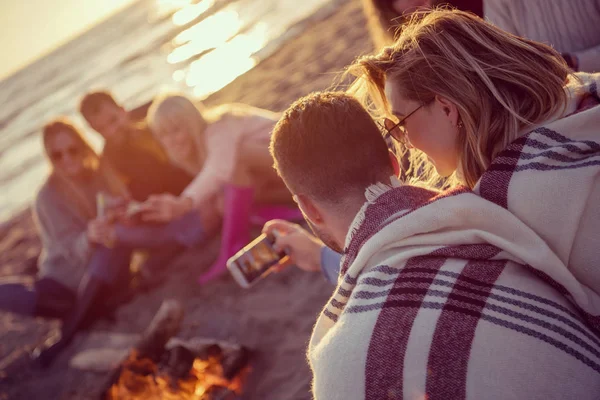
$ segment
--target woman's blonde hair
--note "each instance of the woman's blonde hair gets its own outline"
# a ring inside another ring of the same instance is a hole
[[[42,137],[45,153],[50,162],[52,167],[50,180],[57,185],[57,190],[61,191],[65,198],[69,199],[72,203],[73,207],[86,219],[90,219],[96,216],[96,210],[95,198],[90,198],[81,188],[77,183],[67,177],[56,165],[51,156],[52,148],[52,142],[58,134],[65,134],[70,135],[77,145],[82,153],[82,161],[86,167],[99,175],[103,189],[110,194],[116,196],[128,196],[128,191],[124,183],[113,169],[106,163],[101,161],[100,158],[83,136],[79,129],[66,117],[60,117],[50,122],[44,126]]]
[[[183,159],[166,147],[165,149],[171,162],[182,168],[192,175],[196,175],[200,170],[206,158],[206,147],[204,137],[204,133],[209,124],[203,115],[204,109],[201,104],[194,104],[190,99],[183,95],[175,94],[166,94],[155,99],[148,112],[148,124],[151,130],[157,138],[159,138],[158,131],[169,132],[174,120],[186,125],[185,132],[190,135],[191,143],[194,144],[193,151],[187,159]]]
[[[385,94],[385,82],[390,82],[406,98],[426,105],[439,95],[456,104],[463,126],[459,133],[460,162],[457,171],[460,183],[473,187],[495,156],[522,133],[523,129],[546,121],[561,112],[566,105],[567,95],[563,88],[569,76],[569,69],[559,53],[546,45],[509,34],[471,14],[456,10],[436,10],[429,13],[416,13],[403,28],[396,42],[375,55],[361,57],[346,71],[357,78],[348,90],[363,101],[364,105],[379,117],[390,114],[390,107]],[[412,168],[424,172],[423,155],[414,151]]]

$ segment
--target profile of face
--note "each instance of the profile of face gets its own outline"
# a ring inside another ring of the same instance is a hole
[[[107,102],[100,105],[100,106],[95,114],[88,116],[87,120],[90,126],[108,141],[118,141],[124,137],[122,133],[130,126],[130,118],[128,112],[123,108]]]
[[[338,244],[336,240],[334,239],[332,234],[329,233],[325,225],[321,226],[322,225],[313,224],[305,215],[305,219],[308,225],[314,234],[316,236],[328,247],[333,250],[339,253],[343,253],[343,245]]]
[[[303,195],[294,195],[293,198],[297,204],[303,215],[305,221],[316,237],[318,237],[326,246],[339,253],[343,253],[343,243],[338,243],[338,242],[328,228],[328,223],[326,222],[324,213],[320,210],[318,208],[313,200]]]
[[[195,144],[193,141],[191,132],[189,132],[189,126],[185,123],[183,118],[178,118],[174,115],[162,119],[156,128],[156,132],[154,132],[158,140],[170,156],[180,159],[188,159],[193,152]]]
[[[47,144],[47,152],[54,168],[59,171],[68,178],[75,179],[84,175],[87,169],[85,149],[81,143],[68,131],[59,132],[50,139]]]
[[[413,12],[432,7],[432,0],[393,0],[392,5],[393,9],[400,15],[407,15]]]
[[[407,144],[420,150],[427,155],[428,159],[435,167],[438,174],[442,176],[449,176],[456,170],[459,164],[459,151],[458,140],[459,130],[458,125],[460,118],[456,105],[444,97],[436,96],[433,101],[428,104],[423,104],[406,98],[395,84],[388,81],[386,85],[386,93],[394,115],[394,124],[401,122],[391,133],[394,138],[403,137]]]

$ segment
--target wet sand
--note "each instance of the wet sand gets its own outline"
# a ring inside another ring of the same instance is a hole
[[[249,381],[245,389],[244,399],[279,400],[310,399],[310,372],[305,359],[305,352],[315,318],[334,288],[319,275],[292,269],[271,276],[250,290],[240,289],[229,275],[205,286],[199,286],[192,282],[217,257],[218,237],[206,246],[181,254],[173,263],[164,266],[168,271],[168,279],[157,288],[139,296],[118,310],[115,323],[100,321],[90,329],[95,332],[140,333],[145,329],[164,298],[177,298],[185,305],[186,315],[180,338],[203,336],[236,341],[249,346],[257,351]],[[241,102],[274,110],[284,110],[292,101],[305,94],[330,87],[336,75],[357,56],[372,51],[359,0],[353,0],[344,3],[332,16],[314,23],[255,68],[206,100],[209,106],[230,102]],[[71,369],[67,365],[72,356],[85,348],[85,339],[89,332],[82,332],[49,370],[39,371],[22,362],[18,371],[0,381],[0,399],[96,399],[105,375]],[[0,277],[26,275],[33,279],[36,271],[35,260],[41,248],[29,210],[12,219],[0,233]],[[50,331],[58,326],[56,321],[23,317],[0,312],[0,367],[43,340]]]

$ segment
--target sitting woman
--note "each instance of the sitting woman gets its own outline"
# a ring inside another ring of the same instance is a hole
[[[596,211],[600,196],[600,94],[600,74],[572,74],[559,53],[543,44],[516,37],[466,13],[438,11],[408,23],[395,44],[374,55],[361,58],[349,70],[358,77],[352,89],[368,105],[379,105],[376,115],[385,118],[386,136],[396,139],[400,153],[411,152],[413,169],[431,170],[430,181],[425,173],[411,174],[431,183],[440,176],[449,177],[452,186],[465,186],[512,212],[543,238],[582,283],[600,294],[600,275],[595,267],[598,258],[596,249],[600,246],[600,214]],[[288,248],[296,265],[307,270],[323,270],[330,281],[337,281],[340,256],[309,236],[297,226],[276,220],[265,227],[267,232],[277,229],[289,235],[279,240],[279,246]]]
[[[600,214],[596,211],[600,196],[600,115],[599,96],[600,74],[572,73],[559,53],[549,46],[512,35],[466,12],[432,12],[414,21],[403,30],[395,44],[374,55],[361,58],[348,70],[358,77],[351,91],[364,99],[364,104],[376,104],[388,130],[386,134],[396,139],[400,148],[413,153],[413,168],[432,167],[439,175],[452,177],[454,184],[472,188],[483,197],[508,209],[542,237],[582,283],[600,294],[600,274],[594,266],[598,258],[596,249],[600,246]]]
[[[254,216],[263,223],[270,218],[294,219],[301,218],[301,214],[294,204],[291,195],[272,167],[272,161],[268,149],[271,131],[278,118],[276,113],[243,105],[226,105],[207,110],[181,95],[169,95],[155,100],[148,113],[149,126],[163,146],[172,162],[196,177],[180,197],[167,194],[151,197],[138,208],[142,221],[156,224],[153,228],[147,224],[137,227],[116,226],[116,239],[118,243],[144,247],[159,246],[175,241],[183,245],[190,246],[200,243],[222,223],[221,247],[219,257],[209,270],[200,277],[199,282],[204,283],[225,271],[226,260],[249,242],[250,221]]]
[[[23,314],[59,318],[64,320],[60,344],[54,347],[54,354],[68,343],[83,321],[98,302],[99,294],[109,288],[114,291],[116,282],[128,282],[130,251],[118,248],[110,249],[104,246],[109,241],[107,225],[97,214],[96,197],[101,192],[121,197],[127,197],[126,189],[110,168],[100,163],[97,155],[74,126],[67,119],[58,119],[45,126],[43,132],[44,151],[51,164],[51,172],[38,194],[34,204],[35,217],[43,247],[39,262],[39,275],[32,287],[14,279],[0,284],[0,308],[6,310]]]

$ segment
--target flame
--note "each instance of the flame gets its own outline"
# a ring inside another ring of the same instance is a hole
[[[218,357],[212,357],[207,360],[195,359],[192,367],[187,378],[174,381],[170,377],[161,375],[158,366],[149,359],[139,359],[133,351],[124,363],[118,382],[111,387],[107,396],[107,400],[203,400],[207,399],[206,394],[209,389],[216,386],[225,387],[238,395],[241,394],[243,380],[248,371],[248,367],[230,381],[223,377],[223,370]]]

